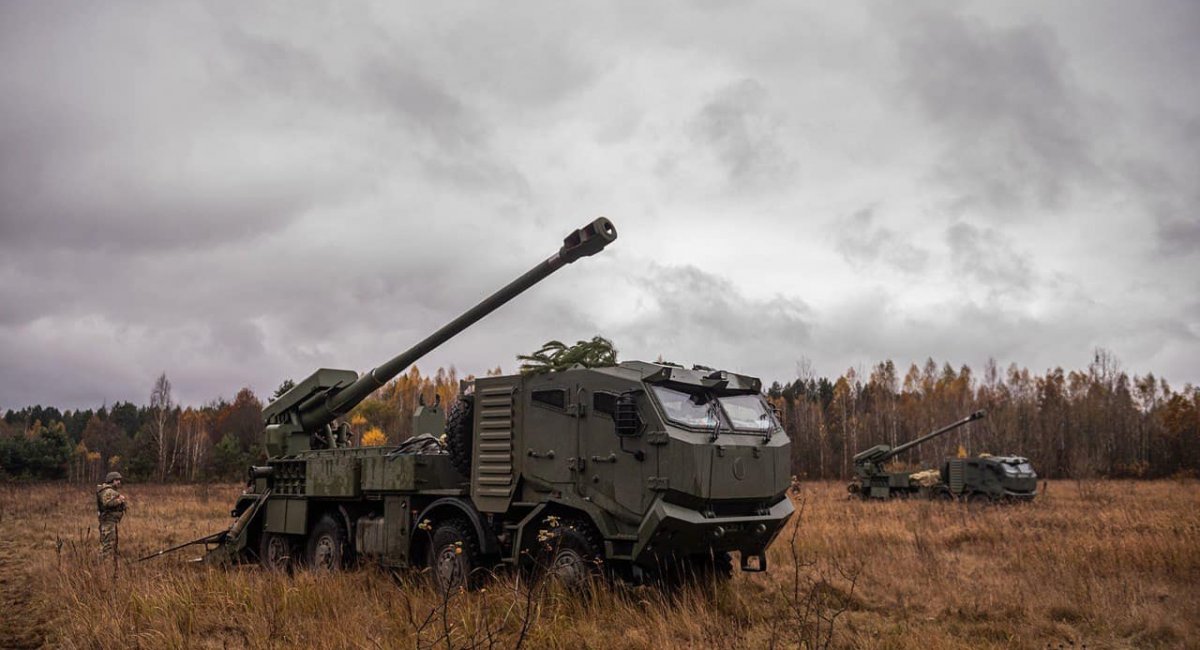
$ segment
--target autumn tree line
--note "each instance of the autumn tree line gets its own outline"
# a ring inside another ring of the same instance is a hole
[[[250,388],[242,388],[231,401],[221,397],[199,407],[183,406],[175,401],[170,381],[164,373],[155,380],[145,406],[124,401],[94,409],[61,410],[54,407],[32,406],[18,410],[8,409],[0,423],[0,478],[57,479],[97,483],[108,471],[120,471],[131,481],[188,482],[235,480],[244,476],[247,466],[265,459],[262,417],[263,402]],[[439,402],[448,406],[458,393],[459,383],[454,367],[426,377],[416,366],[375,393],[347,415],[357,444],[387,444],[401,441],[412,435],[412,416],[422,397],[431,405]],[[286,380],[266,401],[277,398],[294,384]]]
[[[1200,470],[1200,389],[1187,385],[1178,391],[1152,374],[1129,376],[1110,353],[1100,348],[1086,369],[1068,372],[1058,367],[1038,376],[1014,364],[1003,370],[990,359],[978,375],[967,365],[956,368],[930,360],[902,371],[890,360],[877,364],[865,374],[852,369],[836,379],[817,378],[802,369],[800,378],[786,384],[773,383],[767,396],[776,406],[793,441],[793,472],[802,478],[849,478],[854,454],[877,444],[896,446],[983,409],[987,417],[904,452],[893,461],[900,467],[935,467],[943,457],[964,454],[1018,455],[1028,457],[1040,475],[1049,478],[1152,478],[1196,475]]]
[[[803,479],[844,479],[851,475],[853,454],[877,444],[898,445],[983,408],[989,416],[903,454],[894,461],[900,466],[931,467],[943,456],[964,453],[1016,454],[1028,457],[1042,476],[1053,478],[1086,477],[1141,478],[1195,475],[1200,471],[1200,389],[1188,385],[1177,391],[1153,374],[1128,376],[1109,353],[1099,349],[1087,369],[1067,372],[1058,367],[1038,376],[1014,364],[1003,370],[990,360],[978,375],[970,367],[928,362],[901,370],[889,359],[863,373],[852,368],[837,378],[815,377],[805,364],[792,382],[772,384],[767,392],[793,442],[793,472]],[[245,387],[231,400],[220,398],[198,407],[179,405],[174,399],[170,380],[163,374],[152,384],[146,405],[121,402],[96,409],[65,410],[38,405],[5,412],[0,424],[0,477],[98,482],[110,470],[122,471],[131,481],[231,481],[244,475],[246,466],[263,460],[261,399]],[[376,392],[347,415],[357,445],[397,444],[412,435],[412,417],[420,402],[449,406],[459,391],[459,379],[453,366],[425,376],[416,366]],[[269,403],[292,386],[288,380],[266,399]]]

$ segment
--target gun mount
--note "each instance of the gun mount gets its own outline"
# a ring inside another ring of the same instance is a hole
[[[559,269],[581,258],[598,253],[617,238],[617,232],[611,221],[602,217],[569,234],[557,252],[413,346],[374,369],[361,375],[351,370],[320,368],[267,406],[263,412],[268,453],[277,457],[317,448],[334,448],[346,445],[346,428],[335,429],[330,425],[372,393],[428,353]]]

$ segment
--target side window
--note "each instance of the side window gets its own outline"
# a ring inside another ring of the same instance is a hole
[[[564,409],[566,405],[566,391],[563,389],[549,389],[545,390],[532,391],[531,398],[534,403],[543,405],[558,409]]]
[[[593,412],[603,414],[609,417],[614,417],[616,409],[617,395],[610,393],[598,392],[593,394]]]

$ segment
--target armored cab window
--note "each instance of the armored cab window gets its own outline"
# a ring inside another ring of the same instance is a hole
[[[716,413],[710,405],[710,397],[704,393],[692,393],[675,390],[662,386],[653,386],[652,390],[668,419],[685,426],[709,429],[717,426]]]
[[[775,427],[774,419],[759,395],[736,395],[732,396],[723,396],[718,399],[727,416],[735,429],[762,432],[772,431]]]
[[[593,394],[593,412],[611,417],[615,417],[617,400],[618,396],[612,393],[597,392]]]
[[[532,391],[531,398],[535,404],[539,404],[559,409],[564,409],[566,405],[566,393],[565,389],[550,389],[544,390]]]

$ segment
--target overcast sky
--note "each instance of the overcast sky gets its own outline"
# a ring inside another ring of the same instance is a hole
[[[834,375],[891,358],[903,367],[929,357],[954,364],[1084,368],[1097,345],[1111,350],[1129,373],[1153,371],[1177,384],[1200,381],[1200,9],[1196,2],[818,3],[770,2],[617,3],[100,3],[0,2],[0,405],[96,406],[118,400],[147,401],[156,374],[166,371],[181,402],[197,404],[247,385],[262,395],[321,366],[369,370],[556,250],[565,234],[601,215],[613,219],[621,238],[604,253],[569,266],[418,363],[425,371],[453,363],[462,374],[503,366],[547,340],[610,336],[625,359],[666,357],[787,381],[806,358],[817,374]]]

